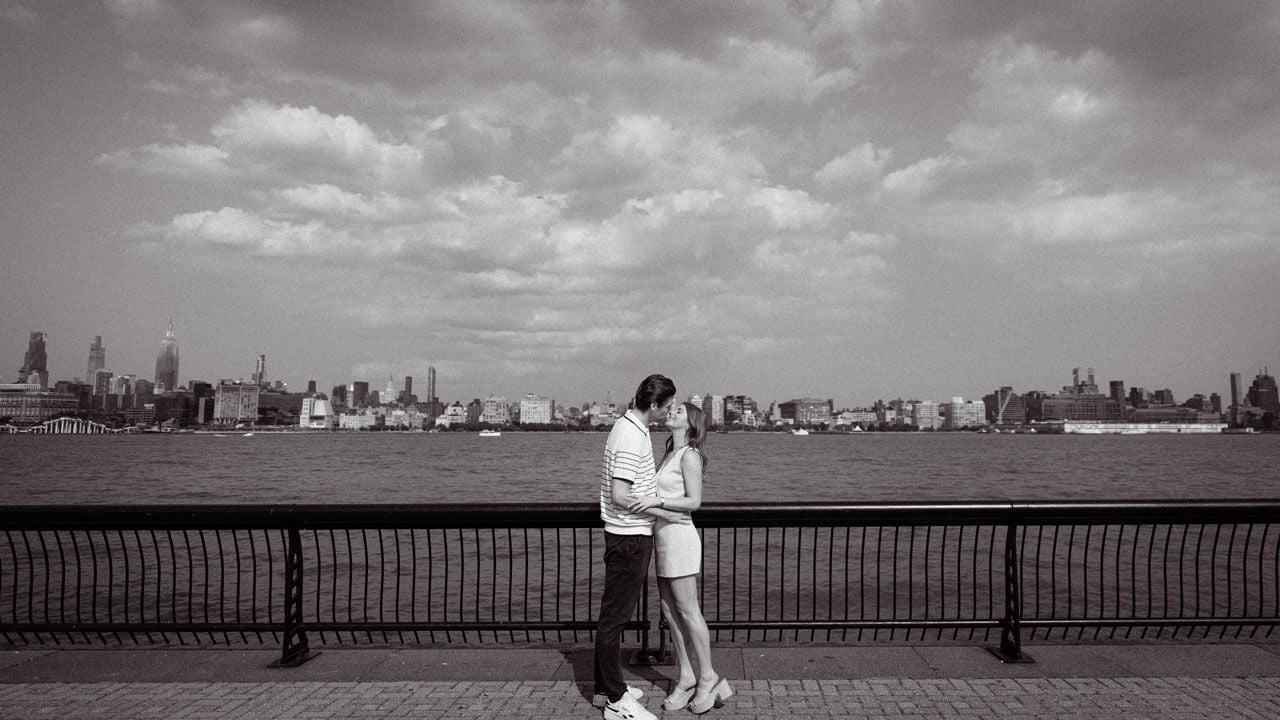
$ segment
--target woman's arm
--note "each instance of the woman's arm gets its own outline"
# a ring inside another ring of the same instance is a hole
[[[661,498],[657,495],[647,496],[628,495],[624,501],[628,509],[634,512],[649,512],[665,519],[667,518],[653,511],[660,510],[673,511],[677,514],[684,514],[699,510],[702,500],[702,480],[703,458],[699,453],[686,451],[681,458],[681,470],[683,478],[685,494],[678,498]]]
[[[678,524],[691,524],[692,520],[687,512],[672,511],[663,507],[665,501],[656,495],[648,496],[637,496],[630,494],[632,487],[631,483],[618,478],[612,478],[611,495],[615,505],[625,507],[631,512],[648,514],[668,522]]]

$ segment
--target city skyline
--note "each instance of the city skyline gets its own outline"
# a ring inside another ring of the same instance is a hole
[[[182,347],[181,378],[249,377],[263,353],[270,376],[300,386],[439,373],[440,395],[461,398],[538,393],[576,403],[590,396],[624,402],[642,376],[662,371],[684,392],[742,388],[762,402],[817,396],[855,407],[877,398],[977,398],[1001,386],[1055,390],[1075,366],[1135,385],[1226,396],[1228,374],[1278,366],[1280,335],[1272,310],[1280,261],[1280,74],[1280,4],[1235,1],[1035,4],[990,0],[958,4],[835,2],[374,3],[358,7],[333,4],[114,0],[88,4],[0,0],[0,244],[0,342],[20,353],[30,330],[47,332],[50,376],[69,379],[85,372],[89,343],[102,336],[108,369],[149,378],[170,317]]]
[[[772,403],[804,399],[831,400],[836,409],[865,408],[876,402],[899,399],[943,402],[959,397],[967,401],[979,401],[986,395],[1004,388],[1012,388],[1018,394],[1033,392],[1057,393],[1072,388],[1077,392],[1082,386],[1104,395],[1118,383],[1129,390],[1141,390],[1150,395],[1168,391],[1179,404],[1197,395],[1207,397],[1214,395],[1230,399],[1230,375],[1247,375],[1240,370],[1229,370],[1226,374],[1228,390],[1175,388],[1158,384],[1143,384],[1127,378],[1102,378],[1093,367],[1076,367],[1062,377],[1072,382],[1061,385],[1047,384],[1021,387],[999,382],[988,389],[971,395],[956,393],[928,396],[910,393],[884,394],[849,402],[837,401],[838,393],[785,394],[771,398],[754,394],[741,388],[710,387],[689,390],[677,381],[678,393],[681,397],[709,395],[748,395],[763,408]],[[266,370],[267,354],[254,355],[255,367],[249,377],[236,373],[205,377],[178,377],[178,386],[185,387],[192,381],[215,383],[221,380],[243,381],[266,385],[282,381],[290,392],[301,393],[313,382],[317,391],[327,395],[331,387],[359,382],[381,393],[387,387],[412,392],[412,387],[405,387],[407,379],[411,383],[412,374],[389,375],[384,389],[380,378],[352,377],[327,381],[312,376],[298,380],[274,377]],[[177,373],[179,347],[171,319],[155,359],[155,376],[114,369],[108,364],[100,365],[109,348],[102,336],[97,334],[87,350],[88,367],[107,371],[116,376],[127,375],[163,386],[162,374]],[[478,394],[435,398],[446,405],[497,396],[518,400],[527,395],[548,397],[560,404],[571,405],[584,400],[596,402],[608,400],[624,406],[631,397],[626,391],[619,397],[611,390],[606,390],[604,397],[576,392],[560,396],[534,388],[512,392],[499,390]],[[49,365],[48,333],[34,330],[28,333],[29,340],[20,372],[26,371],[34,355],[43,366]],[[92,385],[94,379],[57,375],[53,370],[45,370],[45,381],[50,387],[59,380],[69,381],[77,379]],[[428,394],[436,392],[437,369],[429,366],[421,377],[426,377]],[[1257,377],[1269,376],[1269,366],[1264,362],[1254,371]],[[422,396],[419,402],[426,402],[430,396]]]

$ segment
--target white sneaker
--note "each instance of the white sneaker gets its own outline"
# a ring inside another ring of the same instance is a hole
[[[605,705],[603,713],[604,720],[657,720],[655,715],[649,711],[628,691],[619,701]]]
[[[609,703],[607,695],[598,692],[593,695],[592,704],[598,708],[603,708]],[[638,700],[644,697],[644,692],[638,688],[628,685],[627,684],[625,693]]]

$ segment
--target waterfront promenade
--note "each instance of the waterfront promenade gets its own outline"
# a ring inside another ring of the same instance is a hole
[[[591,649],[320,648],[320,655],[299,668],[268,668],[279,652],[273,649],[192,647],[69,648],[61,647],[0,648],[0,716],[8,720],[35,718],[79,719],[328,718],[600,718],[600,711],[591,705]],[[1024,648],[1036,663],[1004,665],[979,646],[876,646],[722,647],[715,650],[718,669],[734,681],[735,697],[705,717],[723,720],[754,718],[1147,718],[1172,719],[1280,717],[1280,642],[1056,644]],[[671,685],[673,667],[631,667],[629,682],[645,692],[645,704],[660,717],[689,717],[688,712],[662,713],[659,703]]]

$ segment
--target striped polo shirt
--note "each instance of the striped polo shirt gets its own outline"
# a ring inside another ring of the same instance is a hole
[[[600,481],[600,500],[601,516],[607,532],[626,535],[652,535],[654,516],[643,513],[632,513],[612,503],[612,478],[619,478],[630,481],[632,485],[631,493],[637,495],[657,495],[656,472],[652,443],[648,429],[642,418],[637,417],[629,410],[624,416],[615,422],[606,443]]]

